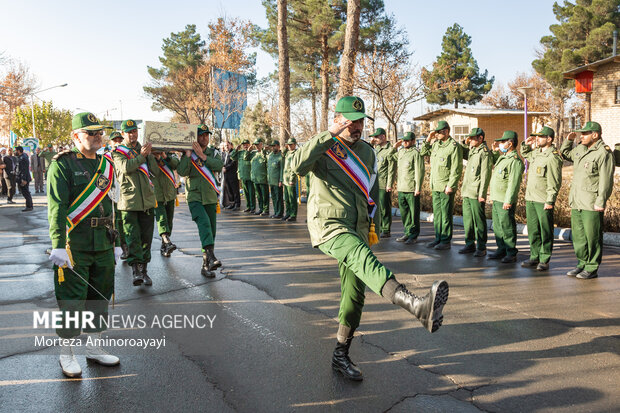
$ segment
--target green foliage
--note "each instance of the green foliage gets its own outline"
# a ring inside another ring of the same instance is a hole
[[[251,142],[257,138],[262,138],[266,140],[271,140],[272,134],[272,129],[269,120],[269,111],[264,108],[263,104],[259,101],[254,107],[247,106],[244,112],[241,122],[239,133],[241,139],[247,139]]]
[[[427,102],[433,104],[445,104],[453,102],[457,108],[459,103],[475,104],[480,101],[484,95],[491,90],[495,77],[488,77],[488,71],[480,72],[477,62],[474,58],[470,47],[472,38],[464,32],[462,27],[456,23],[447,29],[442,41],[442,51],[430,71],[426,70],[421,73],[427,96]]]
[[[69,110],[55,109],[51,101],[47,102],[45,101],[40,104],[35,104],[34,108],[36,135],[39,140],[41,146],[49,144],[65,144],[70,141],[71,123],[73,114]],[[33,136],[32,125],[32,112],[30,106],[21,106],[15,113],[12,129],[22,139]]]
[[[533,61],[532,65],[537,72],[544,76],[547,81],[556,88],[570,88],[572,81],[563,79],[563,72],[611,56],[612,50],[612,34],[614,29],[620,27],[620,0],[578,0],[574,3],[565,0],[563,5],[554,2],[553,11],[558,22],[550,26],[551,35],[543,36],[540,41],[542,46],[541,57]]]
[[[165,38],[162,45],[163,57],[158,57],[162,67],[158,69],[156,68],[148,67],[148,73],[155,79],[160,79],[168,75],[173,72],[190,67],[195,68],[201,64],[203,58],[205,42],[201,37],[199,33],[196,33],[196,25],[189,24],[185,28],[185,30],[178,33],[171,33],[169,38]]]

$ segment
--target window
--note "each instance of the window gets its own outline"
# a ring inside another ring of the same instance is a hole
[[[620,85],[616,85],[615,90],[615,104],[620,104]]]
[[[468,125],[456,125],[458,126],[454,126],[454,130],[453,137],[456,141],[460,142],[464,142],[464,141],[466,137],[469,133],[470,132],[469,127]]]

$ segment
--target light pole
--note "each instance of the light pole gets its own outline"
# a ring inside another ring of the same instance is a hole
[[[525,86],[523,87],[519,87],[518,89],[524,96],[524,135],[523,140],[527,139],[528,135],[528,125],[527,112],[528,108],[527,103],[527,96],[529,91],[535,88],[531,86]]]
[[[33,138],[36,138],[35,120],[34,111],[34,95],[37,93],[41,93],[41,92],[56,88],[63,87],[65,87],[69,84],[65,83],[63,84],[54,86],[43,89],[38,90],[30,93],[31,99],[32,124],[33,128]]]

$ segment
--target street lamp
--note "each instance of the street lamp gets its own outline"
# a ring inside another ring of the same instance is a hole
[[[65,83],[63,84],[54,86],[43,89],[40,89],[36,91],[30,93],[31,101],[32,124],[33,128],[33,138],[36,138],[35,122],[34,109],[34,97],[36,93],[41,93],[41,92],[60,87],[65,87],[69,84]]]
[[[519,87],[518,89],[524,96],[524,135],[523,140],[527,139],[528,135],[528,128],[527,109],[528,111],[527,102],[527,98],[528,92],[535,88],[532,86],[525,86],[523,87]]]

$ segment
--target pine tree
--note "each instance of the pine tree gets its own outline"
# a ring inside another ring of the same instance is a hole
[[[475,104],[481,100],[484,94],[490,91],[494,81],[494,77],[489,78],[487,69],[481,73],[471,50],[471,37],[465,33],[462,27],[456,23],[448,28],[442,42],[442,52],[438,57],[431,70],[422,70],[422,78],[425,86],[427,103],[444,105],[453,102],[456,109],[460,103]]]

